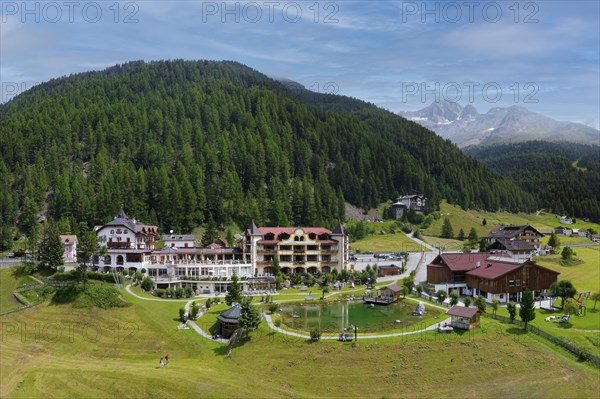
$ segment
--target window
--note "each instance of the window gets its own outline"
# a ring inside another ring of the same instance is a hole
[[[115,234],[115,230],[110,230],[110,234]]]
[[[511,287],[515,286],[515,281],[513,280],[509,280],[508,285],[509,283],[509,287]]]
[[[515,283],[516,286],[521,286],[521,280],[516,280]]]

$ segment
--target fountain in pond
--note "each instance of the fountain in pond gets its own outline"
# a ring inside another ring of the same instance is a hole
[[[412,313],[413,316],[423,316],[425,313],[425,307],[423,302],[419,302],[419,303],[416,308]]]

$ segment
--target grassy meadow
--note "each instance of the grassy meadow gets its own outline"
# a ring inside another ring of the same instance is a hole
[[[351,242],[352,249],[356,251],[358,248],[362,252],[371,251],[376,253],[395,252],[419,252],[424,251],[428,252],[429,250],[423,246],[418,244],[399,230],[394,234],[380,234],[370,235],[359,241]]]
[[[226,346],[203,338],[192,330],[176,330],[179,301],[149,301],[136,298],[124,291],[123,295],[133,306],[103,310],[96,308],[77,309],[69,305],[44,304],[1,317],[0,397],[147,397],[151,398],[186,397],[220,398],[225,397],[408,397],[429,397],[455,396],[459,391],[463,397],[559,397],[582,398],[594,397],[600,389],[599,370],[586,363],[578,363],[573,355],[531,334],[494,320],[482,319],[482,329],[467,333],[440,334],[433,332],[395,338],[360,340],[358,344],[324,341],[313,343],[271,332],[263,321],[259,329],[235,347],[230,358],[225,357]],[[210,329],[224,305],[218,305],[197,321],[202,328]],[[172,361],[164,369],[159,369],[159,359],[168,353]]]
[[[570,280],[579,292],[591,291],[592,292],[600,292],[600,245],[594,247],[574,248],[575,255],[582,263],[569,266],[562,266],[560,263],[561,255],[551,255],[533,258],[541,266],[547,267],[553,270],[560,272],[559,280]]]

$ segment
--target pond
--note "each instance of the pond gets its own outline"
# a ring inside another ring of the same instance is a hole
[[[400,329],[419,324],[425,321],[430,324],[436,321],[432,320],[442,312],[438,309],[427,307],[425,316],[413,316],[412,313],[417,306],[417,302],[404,302],[400,301],[387,305],[377,305],[373,307],[360,301],[338,301],[321,303],[313,302],[282,306],[280,311],[283,323],[292,328],[308,331],[317,328],[322,331],[337,332],[354,325],[358,327],[360,332],[369,333]]]

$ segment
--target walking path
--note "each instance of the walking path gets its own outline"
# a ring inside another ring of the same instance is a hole
[[[450,323],[450,317],[448,319],[435,323],[430,326],[420,330],[386,334],[364,335],[359,336],[362,339],[369,339],[393,337],[415,334],[436,329],[436,325],[440,323]],[[263,313],[263,315],[268,324],[271,329],[285,335],[301,338],[310,339],[310,336],[308,335],[287,331],[274,325],[270,316]],[[201,336],[212,341],[222,343],[227,343],[230,341],[226,339],[213,339],[211,335],[206,332],[197,325],[195,321],[188,320],[188,325]],[[133,296],[139,299],[151,301],[168,301],[172,302],[177,300],[153,298],[146,298],[136,294],[131,289],[131,284],[126,286],[126,291]],[[178,300],[181,301],[186,301],[184,307],[187,315],[189,312],[189,308],[194,300]],[[320,339],[337,340],[338,336],[325,336]],[[438,308],[443,310],[447,310],[446,308],[436,305],[427,303],[426,305]],[[419,300],[411,298],[404,298],[412,301],[419,302]],[[198,317],[200,318],[204,313],[201,313]],[[329,295],[337,294],[335,292]]]

